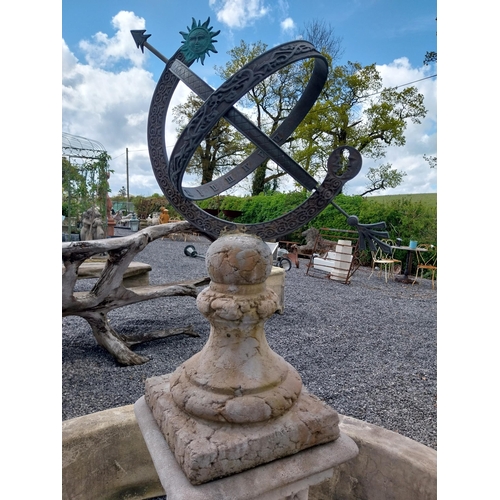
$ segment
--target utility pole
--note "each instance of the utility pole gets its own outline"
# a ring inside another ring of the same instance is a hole
[[[127,210],[128,212],[129,194],[129,173],[128,154],[128,146],[126,149],[126,174],[127,192]]]

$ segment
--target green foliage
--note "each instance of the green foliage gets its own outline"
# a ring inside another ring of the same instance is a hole
[[[294,132],[294,137],[299,140],[300,147],[293,148],[293,157],[317,179],[317,170],[326,170],[326,159],[335,148],[348,145],[354,147],[365,157],[379,160],[385,158],[387,146],[402,146],[406,143],[405,133],[408,122],[417,123],[426,115],[423,97],[415,87],[408,87],[400,91],[393,88],[383,88],[381,76],[375,64],[364,66],[356,62],[349,62],[345,65],[334,67],[330,72],[323,91],[310,112]],[[404,173],[393,169],[387,164],[370,170],[368,178],[370,183],[366,188],[367,192],[394,187],[402,183]]]
[[[394,188],[400,185],[403,181],[403,177],[407,175],[406,172],[393,169],[391,164],[387,163],[376,168],[370,167],[366,175],[366,176],[370,183],[366,188],[366,191],[360,195],[363,196],[372,192],[389,188]]]
[[[235,196],[224,196],[220,198],[220,210],[228,210],[243,211],[243,206],[244,208],[246,198]]]
[[[384,158],[388,146],[405,146],[405,134],[408,122],[417,123],[426,115],[423,97],[414,86],[401,89],[383,87],[382,77],[375,64],[364,66],[357,62],[334,66],[341,52],[340,40],[334,37],[332,29],[319,20],[307,26],[306,34],[322,51],[332,66],[321,94],[308,114],[290,136],[283,139],[282,148],[313,177],[319,178],[326,173],[328,157],[335,148],[348,145],[354,147],[366,157],[378,160]],[[297,103],[310,79],[314,61],[306,60],[288,65],[251,88],[239,102],[242,112],[251,115],[257,127],[271,137]],[[209,182],[243,160],[255,148],[222,119],[199,145],[186,171],[200,175],[202,184]],[[266,51],[269,47],[261,41],[250,45],[243,40],[228,52],[230,59],[223,67],[215,67],[216,74],[227,80],[245,65]],[[278,190],[278,180],[287,174],[273,162],[264,159],[263,163],[254,171],[251,186],[252,195]],[[404,173],[387,164],[369,169],[367,193],[397,186],[403,182]],[[187,124],[201,104],[201,100],[192,94],[187,102],[174,108],[174,116],[180,128]]]
[[[164,207],[169,210],[170,219],[183,219],[178,213],[169,203],[165,196],[154,193],[153,195],[146,197],[140,195],[131,197],[131,200],[134,204],[135,213],[139,219],[147,219],[149,215],[155,212],[160,212],[160,208]]]
[[[308,227],[315,227],[319,228],[324,227],[338,229],[352,229],[352,227],[347,224],[346,217],[333,206],[330,205],[311,221]],[[349,196],[340,194],[332,201],[350,215],[356,215],[359,216],[364,199],[360,196]]]
[[[185,172],[197,175],[201,180],[201,184],[209,183],[216,177],[220,176],[236,165],[244,158],[244,154],[248,146],[242,135],[233,128],[223,117],[217,123],[204,138],[195,151]],[[203,104],[203,100],[190,92],[186,101],[174,107],[173,112],[174,119],[178,126],[177,131],[179,136],[184,128]]]
[[[381,203],[389,203],[396,200],[408,198],[413,202],[419,201],[423,203],[424,205],[428,205],[433,207],[437,207],[437,193],[420,193],[422,194],[400,195],[382,195],[372,196],[367,199],[374,202]]]
[[[109,169],[109,161],[111,157],[105,151],[96,160],[89,160],[81,164],[74,164],[62,157],[62,211],[63,215],[79,218],[83,212],[93,206],[97,206],[101,214],[105,219],[106,211],[106,201],[109,190],[109,186],[108,182],[109,176],[113,171]]]
[[[241,209],[244,213],[239,220],[243,223],[259,223],[269,221],[281,216],[291,211],[306,200],[307,193],[302,192],[282,193],[277,192],[267,195],[263,193],[257,196],[249,197],[244,198],[245,203]]]
[[[437,62],[437,52],[433,51],[427,51],[425,55],[423,63],[424,65],[428,65],[433,62]]]
[[[367,224],[385,221],[391,239],[401,238],[404,244],[408,244],[411,238],[423,243],[437,244],[437,205],[422,201],[434,198],[423,195],[412,195],[364,198],[360,196],[351,196],[340,194],[334,198],[334,203],[348,214],[357,216],[360,223]],[[293,210],[306,200],[308,193],[301,191],[287,193],[274,193],[267,195],[250,196],[244,197],[230,196],[220,197],[219,209],[236,210],[242,211],[243,215],[237,219],[237,222],[248,224],[261,223],[275,219]],[[334,207],[330,205],[302,228],[286,238],[292,241],[304,242],[301,233],[309,227],[340,229],[353,229],[347,223],[345,216]],[[209,199],[199,203],[200,207],[208,208]],[[381,203],[378,198],[388,198]]]

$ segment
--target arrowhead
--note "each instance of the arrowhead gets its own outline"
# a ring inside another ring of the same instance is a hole
[[[144,45],[147,39],[151,36],[150,34],[146,35],[143,34],[147,31],[145,30],[131,30],[131,33],[138,48],[141,48],[141,50],[144,54]]]

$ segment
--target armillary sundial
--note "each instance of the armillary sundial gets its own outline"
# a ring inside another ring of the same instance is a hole
[[[384,222],[366,225],[359,224],[357,216],[345,213],[333,200],[341,191],[344,184],[358,174],[362,165],[361,154],[351,146],[342,146],[332,151],[327,164],[327,174],[320,184],[280,147],[305,117],[316,101],[327,79],[328,61],[310,42],[299,40],[280,45],[255,58],[235,73],[217,89],[213,89],[189,68],[198,58],[203,63],[210,51],[215,52],[214,39],[220,32],[211,30],[209,17],[203,24],[193,19],[188,32],[180,32],[184,39],[181,46],[169,60],[147,42],[146,30],[131,30],[137,46],[143,51],[145,46],[166,64],[153,95],[148,118],[148,143],[150,158],[156,179],[165,196],[177,211],[201,231],[213,239],[217,239],[223,230],[238,230],[259,235],[265,241],[275,240],[304,226],[330,204],[346,216],[347,222],[358,230],[360,238],[360,248],[386,246],[380,239],[388,236]],[[209,214],[196,205],[196,201],[213,197],[238,184],[267,159],[271,159],[312,194],[307,200],[292,211],[268,222],[252,224],[240,224],[223,220]],[[269,137],[234,107],[243,96],[269,76],[291,64],[306,59],[313,59],[313,70],[304,92],[288,116],[273,134]],[[221,118],[225,119],[257,147],[255,151],[230,171],[213,181],[196,187],[184,187],[182,183],[184,174],[196,149]],[[166,115],[177,85],[180,80],[203,100],[203,104],[180,134],[169,159],[165,142]]]

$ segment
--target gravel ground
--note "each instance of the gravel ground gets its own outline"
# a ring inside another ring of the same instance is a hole
[[[437,295],[429,280],[421,280],[413,286],[385,280],[374,275],[370,278],[370,269],[360,268],[353,277],[350,285],[305,275],[307,261],[301,260],[300,268],[293,268],[285,274],[285,314],[276,314],[265,323],[265,331],[270,347],[295,367],[309,390],[341,413],[392,430],[437,450],[437,396],[436,379],[437,319]],[[141,366],[122,367],[117,364],[109,353],[97,345],[86,321],[78,317],[62,318],[62,420],[68,419],[119,406],[132,404],[144,394],[144,382],[147,378],[171,372],[203,347],[209,335],[209,322],[198,312],[193,297],[167,297],[113,310],[109,315],[112,326],[120,333],[144,332],[192,324],[200,337],[180,335],[136,345],[133,350],[151,359]],[[205,259],[185,256],[183,250],[187,244],[193,244],[200,255],[204,255],[209,245],[208,240],[185,242],[159,239],[150,243],[134,260],[151,264],[150,283],[157,284],[206,276]],[[78,290],[88,290],[94,280],[80,280]]]

